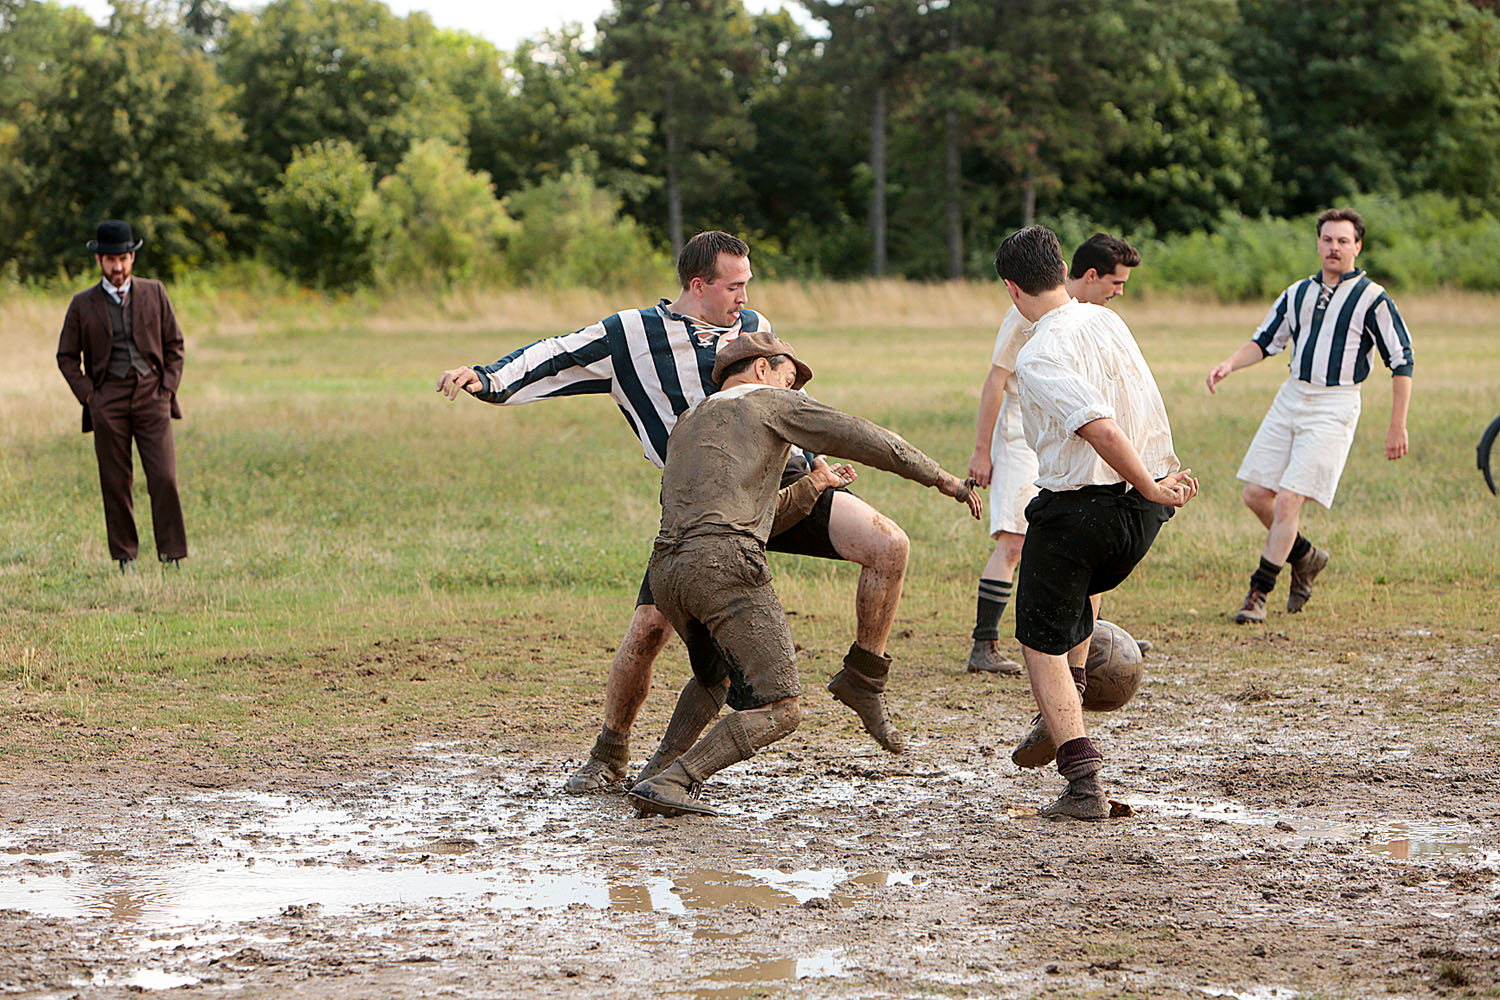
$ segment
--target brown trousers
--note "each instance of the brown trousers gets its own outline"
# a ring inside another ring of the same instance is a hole
[[[176,478],[175,448],[171,425],[169,394],[162,391],[156,375],[143,376],[133,372],[122,379],[106,378],[89,400],[110,555],[115,560],[134,560],[138,552],[138,539],[133,512],[133,481],[132,438],[139,452],[150,496],[155,544],[160,559],[178,559],[188,556],[185,529]]]

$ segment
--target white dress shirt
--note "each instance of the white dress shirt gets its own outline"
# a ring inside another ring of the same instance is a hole
[[[1087,486],[1119,484],[1125,480],[1076,431],[1096,419],[1112,418],[1137,451],[1151,477],[1159,479],[1179,469],[1165,407],[1153,376],[1125,323],[1112,310],[1072,299],[1041,317],[1018,356],[1016,369],[1026,441],[1039,457],[1038,487],[1059,492]]]

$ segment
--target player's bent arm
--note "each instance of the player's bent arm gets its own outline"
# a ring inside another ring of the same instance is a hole
[[[1153,502],[1171,506],[1180,506],[1196,495],[1197,485],[1187,470],[1171,475],[1158,483],[1146,468],[1134,446],[1112,418],[1101,417],[1083,425],[1075,432],[1095,449],[1101,458],[1143,496]]]
[[[1236,352],[1209,371],[1205,384],[1211,393],[1215,392],[1217,384],[1234,371],[1253,365],[1268,356],[1258,343],[1252,340],[1242,345]]]
[[[1386,437],[1385,449],[1387,460],[1395,460],[1401,458],[1408,452],[1409,443],[1406,422],[1412,391],[1412,377],[1408,375],[1395,375],[1392,379],[1392,407],[1390,423]]]

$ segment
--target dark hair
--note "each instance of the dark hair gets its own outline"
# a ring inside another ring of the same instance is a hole
[[[737,237],[721,231],[700,232],[685,244],[678,258],[677,267],[681,288],[687,289],[694,278],[702,278],[706,281],[712,281],[718,276],[717,267],[720,254],[729,254],[736,257],[746,257],[750,254],[748,245]]]
[[[1330,221],[1346,221],[1353,224],[1356,232],[1356,240],[1362,243],[1365,231],[1363,220],[1360,214],[1352,208],[1336,208],[1327,210],[1318,216],[1316,232],[1320,237],[1323,224]]]
[[[994,262],[998,276],[1016,283],[1025,294],[1035,295],[1062,285],[1064,278],[1064,266],[1059,243],[1055,233],[1044,227],[1035,225],[1014,232],[1003,240],[996,252]]]
[[[752,367],[755,361],[763,357],[767,360],[773,370],[778,369],[792,362],[787,354],[775,354],[746,357],[732,363],[725,368],[721,375],[720,382],[726,382],[734,376],[747,371]]]
[[[1092,268],[1101,276],[1113,273],[1117,267],[1122,265],[1129,268],[1139,267],[1141,260],[1139,253],[1124,240],[1105,233],[1100,232],[1092,235],[1077,248],[1073,257],[1069,276],[1075,279],[1080,278]]]

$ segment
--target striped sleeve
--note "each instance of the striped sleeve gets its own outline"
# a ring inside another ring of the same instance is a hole
[[[613,386],[614,372],[608,332],[602,322],[570,334],[536,341],[488,365],[476,365],[472,368],[483,380],[483,389],[474,395],[481,400],[496,404],[518,405],[545,398],[594,393],[610,393]]]
[[[1294,308],[1293,295],[1299,284],[1294,284],[1286,289],[1273,303],[1261,325],[1255,332],[1252,339],[1262,351],[1263,357],[1271,356],[1284,350],[1292,334],[1294,317]]]
[[[1413,375],[1414,357],[1408,331],[1396,307],[1388,295],[1383,294],[1366,315],[1366,329],[1374,340],[1384,362],[1393,375]]]

